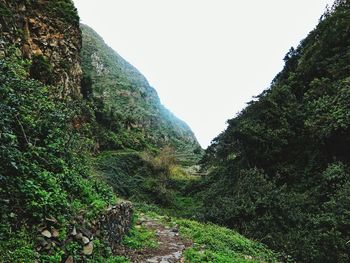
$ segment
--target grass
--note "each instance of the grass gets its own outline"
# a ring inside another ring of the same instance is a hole
[[[194,221],[183,219],[179,219],[175,221],[179,226],[181,235],[194,241],[194,246],[185,251],[185,257],[187,262],[213,262],[217,263],[236,262],[278,262],[277,255],[262,244],[250,240],[242,236],[233,230],[232,230],[212,224],[205,224]]]
[[[154,231],[146,229],[143,225],[138,225],[136,224],[138,216],[136,215],[135,214],[133,221],[132,227],[130,230],[129,234],[124,237],[122,241],[122,244],[127,247],[132,249],[153,248],[157,248],[158,246],[156,235]]]

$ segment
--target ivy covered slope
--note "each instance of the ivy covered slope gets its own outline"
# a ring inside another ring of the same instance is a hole
[[[149,149],[162,147],[166,145],[173,146],[179,153],[188,153],[193,154],[194,151],[199,153],[201,149],[193,133],[186,123],[180,120],[161,104],[155,89],[150,86],[144,76],[135,68],[127,62],[113,50],[105,44],[102,38],[89,27],[82,25],[83,39],[83,46],[81,54],[82,60],[82,66],[84,74],[83,85],[83,90],[84,96],[95,102],[97,120],[100,125],[99,136],[100,147],[103,149],[117,149],[130,148],[138,150],[147,148]]]
[[[291,49],[284,59],[285,63],[284,69],[275,77],[270,88],[265,91],[236,117],[230,120],[227,130],[217,137],[207,151],[203,162],[211,171],[206,179],[207,186],[204,192],[205,214],[207,219],[235,228],[245,235],[263,242],[275,249],[286,252],[300,262],[349,262],[350,256],[350,79],[350,1],[340,0],[322,16],[318,25],[300,44],[296,49]]]

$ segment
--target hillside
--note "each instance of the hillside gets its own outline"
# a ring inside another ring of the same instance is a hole
[[[0,217],[0,263],[44,262],[69,263],[80,262],[101,263],[143,262],[144,258],[155,259],[170,257],[178,262],[225,262],[229,259],[239,262],[277,261],[278,255],[260,243],[246,239],[233,231],[213,225],[205,225],[192,221],[170,218],[170,214],[191,216],[192,199],[183,192],[186,185],[191,185],[191,180],[199,177],[187,174],[176,160],[183,158],[180,163],[193,165],[200,155],[202,150],[189,127],[162,106],[156,92],[139,72],[108,47],[97,34],[85,26],[81,35],[78,13],[71,0],[40,0],[22,1],[0,0]],[[121,196],[145,203],[142,207],[120,199]],[[186,180],[177,182],[172,175],[180,175]],[[179,205],[175,204],[179,200],[185,200]]]
[[[350,66],[350,1],[336,1],[333,7],[325,12],[318,25],[296,48],[292,48],[284,58],[285,64],[284,68],[271,83],[271,87],[262,93],[234,118],[228,121],[229,127],[216,138],[206,152],[203,163],[210,173],[203,181],[205,219],[237,229],[240,233],[261,241],[273,248],[290,254],[299,262],[349,262],[350,258],[350,213],[350,160],[348,151],[350,147]]]
[[[187,124],[180,120],[162,105],[155,89],[151,87],[143,75],[113,50],[105,44],[103,40],[99,35],[86,25],[81,25],[83,36],[83,47],[81,53],[84,76],[83,83],[89,84],[84,87],[83,92],[85,96],[94,101],[97,109],[97,120],[102,129],[99,133],[108,132],[109,135],[99,141],[102,149],[113,149],[130,148],[139,150],[145,148],[156,148],[163,147],[167,145],[174,147],[177,152],[182,153],[189,153],[191,158],[194,151],[200,153],[201,149],[193,133]]]

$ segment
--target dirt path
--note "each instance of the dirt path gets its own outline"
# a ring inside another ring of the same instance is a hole
[[[187,247],[191,246],[191,242],[180,237],[177,227],[170,227],[166,226],[158,220],[144,216],[139,220],[138,224],[142,225],[148,229],[155,231],[157,238],[158,243],[158,247],[154,249],[146,249],[138,251],[133,251],[133,253],[128,255],[132,262],[139,263],[183,263],[184,261],[183,252]]]

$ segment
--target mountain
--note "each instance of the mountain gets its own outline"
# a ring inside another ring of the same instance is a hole
[[[245,235],[263,242],[276,250],[283,251],[291,255],[299,262],[349,262],[350,258],[350,212],[350,157],[349,152],[350,144],[350,1],[339,0],[321,16],[318,26],[295,48],[291,48],[284,59],[285,63],[284,69],[275,77],[270,86],[234,118],[228,121],[228,128],[216,138],[206,152],[203,163],[210,172],[205,179],[204,201],[205,219],[235,228]]]
[[[127,62],[117,53],[108,46],[98,34],[86,25],[81,25],[83,40],[83,47],[81,52],[82,66],[84,74],[83,85],[83,94],[94,102],[97,108],[97,120],[105,132],[108,130],[108,136],[99,141],[101,148],[106,149],[113,147],[117,149],[122,148],[133,148],[135,149],[163,147],[168,145],[174,147],[177,152],[193,154],[194,150],[200,153],[201,149],[193,133],[187,124],[178,118],[162,105],[155,89],[151,87],[145,77],[134,67]]]

